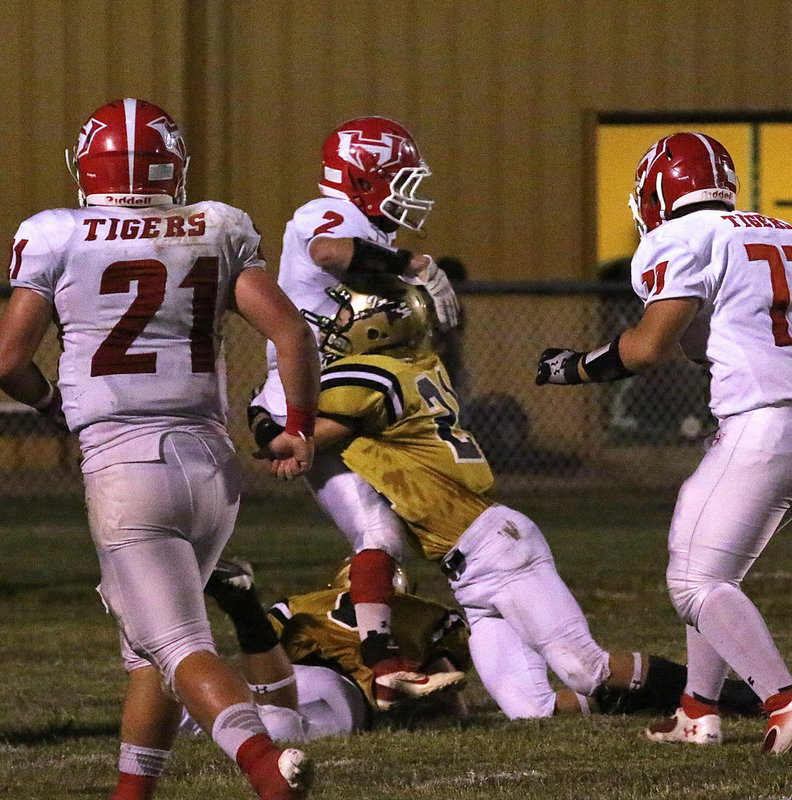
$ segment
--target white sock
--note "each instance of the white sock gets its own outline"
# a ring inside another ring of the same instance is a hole
[[[120,746],[119,765],[119,771],[128,774],[155,777],[161,777],[165,770],[170,751],[138,746],[122,742]]]
[[[391,621],[391,606],[381,603],[358,603],[354,607],[360,639],[363,640],[372,632],[379,634],[383,633],[390,635],[391,631],[390,623]]]
[[[212,730],[212,738],[218,745],[232,760],[236,761],[236,755],[241,745],[254,735],[267,732],[259,717],[256,707],[253,703],[239,703],[226,708],[216,717]]]

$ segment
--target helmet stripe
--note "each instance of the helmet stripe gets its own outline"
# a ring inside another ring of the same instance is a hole
[[[662,184],[663,172],[658,170],[656,182],[656,191],[660,206],[660,215],[661,219],[666,219],[665,215],[666,211],[666,201],[663,193]]]
[[[698,133],[693,132],[692,135],[699,139],[704,145],[709,155],[713,176],[713,186],[720,186],[716,169],[716,164],[714,151],[710,143],[706,137]]]
[[[129,176],[129,192],[132,193],[134,185],[134,164],[135,142],[135,127],[137,104],[137,100],[132,98],[126,98],[124,101],[125,123],[126,127],[128,168]]]

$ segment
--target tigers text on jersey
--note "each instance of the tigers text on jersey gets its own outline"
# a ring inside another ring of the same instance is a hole
[[[376,707],[372,692],[373,672],[361,662],[360,641],[354,608],[348,592],[329,589],[291,597],[273,606],[268,614],[292,663],[329,666],[353,679],[362,688],[371,704]],[[461,614],[432,601],[409,594],[396,594],[393,601],[391,625],[394,637],[404,658],[419,664],[441,656],[447,656],[458,670],[468,671],[471,665],[468,647],[468,630]]]
[[[439,559],[446,555],[469,525],[493,502],[483,495],[494,483],[491,470],[474,437],[458,424],[459,405],[444,367],[436,354],[427,351],[411,361],[379,355],[365,355],[342,358],[322,371],[319,415],[354,423],[357,436],[341,454],[345,464],[389,500],[396,514],[408,524],[428,559]]]
[[[337,311],[338,305],[328,297],[325,290],[336,286],[340,282],[339,278],[318,266],[309,255],[309,245],[316,237],[349,238],[361,238],[383,245],[391,245],[396,233],[387,234],[375,226],[351,201],[325,197],[315,199],[300,207],[286,226],[278,275],[279,284],[298,309],[311,311],[317,314],[332,317]],[[268,342],[267,350],[268,374],[269,379],[261,400],[258,395],[252,403],[265,406],[272,415],[285,415],[285,396],[279,380],[273,379],[277,373],[275,346]]]
[[[59,365],[59,384],[63,397],[63,407],[70,429],[79,433],[86,466],[110,443],[115,447],[155,420],[174,420],[212,426],[223,436],[227,405],[221,326],[234,279],[244,268],[265,266],[258,253],[259,237],[246,213],[221,203],[206,201],[183,207],[171,205],[138,209],[94,206],[80,209],[55,209],[42,212],[21,223],[14,240],[10,268],[11,285],[33,290],[52,303],[64,342]],[[145,452],[140,459],[158,458],[158,452]],[[153,438],[147,449],[158,447]]]
[[[711,409],[718,419],[757,408],[792,403],[792,336],[788,314],[790,277],[792,273],[792,224],[754,213],[701,210],[660,225],[644,237],[632,260],[632,286],[646,305],[665,299],[692,297],[701,300],[699,311],[680,342],[688,358],[711,365]]]

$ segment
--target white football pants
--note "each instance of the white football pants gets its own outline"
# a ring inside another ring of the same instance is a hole
[[[114,615],[133,652],[157,666],[171,688],[177,664],[190,653],[205,650],[215,652],[202,590],[233,530],[239,504],[240,472],[230,440],[216,435],[201,436],[179,431],[162,436],[162,462],[121,463],[84,475],[89,522],[101,569],[100,593],[109,611]],[[127,651],[125,659],[128,669],[132,662]]]
[[[474,664],[485,686],[509,717],[551,716],[553,709],[546,673],[547,666],[573,691],[590,696],[609,675],[609,655],[592,639],[584,613],[557,572],[548,544],[538,527],[526,516],[504,505],[494,505],[480,515],[466,531],[444,561],[452,560],[457,551],[464,556],[463,565],[448,578],[456,599],[465,609],[471,630],[470,648]]]
[[[712,649],[702,645],[690,647],[688,686],[700,685],[710,692],[725,671],[712,650],[750,684],[763,700],[792,683],[792,676],[785,665],[758,610],[741,589],[742,580],[772,536],[792,500],[792,406],[762,408],[724,419],[714,442],[691,477],[682,485],[670,527],[667,581],[671,599],[682,620],[696,629]],[[695,676],[698,669],[712,674]]]

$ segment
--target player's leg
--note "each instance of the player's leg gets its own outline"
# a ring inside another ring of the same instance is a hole
[[[159,779],[164,773],[177,730],[181,707],[177,701],[163,692],[159,670],[147,661],[135,655],[122,637],[122,653],[128,674],[128,679],[123,708],[120,735],[119,773],[116,786],[110,800],[150,800],[153,796]]]
[[[296,674],[299,699],[298,711],[308,720],[307,739],[313,739],[337,735],[346,735],[368,729],[371,724],[371,712],[369,704],[360,688],[349,679],[325,667],[295,665],[294,669]],[[273,738],[280,738],[273,732]]]
[[[686,626],[688,666],[685,687],[677,709],[671,717],[654,721],[646,728],[646,735],[650,740],[661,743],[720,744],[722,740],[718,700],[729,666],[698,632],[690,626]]]
[[[507,622],[522,643],[539,654],[568,687],[581,694],[590,695],[610,675],[609,656],[593,639],[582,611],[566,585],[558,574],[548,545],[538,527],[526,516],[507,507],[496,505],[485,511],[461,537],[456,551],[464,555],[464,571],[450,576],[454,593],[469,615],[499,615]]]
[[[297,691],[294,670],[262,605],[255,587],[252,566],[243,560],[220,559],[211,574],[205,588],[205,593],[214,598],[220,607],[229,617],[233,625],[240,650],[242,671],[258,704],[276,706],[295,710],[297,706]]]
[[[354,553],[350,569],[350,597],[354,606],[361,643],[361,659],[375,674],[375,690],[379,707],[385,711],[401,700],[428,695],[463,680],[464,673],[426,675],[415,670],[417,666],[403,660],[391,631],[391,606],[394,594],[393,579],[397,563],[401,560],[404,537],[404,525],[391,509],[390,504],[359,476],[349,470],[335,453],[318,454],[311,471],[306,478],[319,504],[349,541]]]
[[[696,627],[717,654],[752,685],[770,713],[778,712],[792,701],[792,676],[774,643],[760,612],[741,589],[742,579],[766,545],[789,506],[792,493],[792,457],[788,445],[792,430],[792,411],[788,408],[764,408],[728,419],[722,424],[718,442],[708,451],[695,473],[686,481],[680,493],[669,534],[670,559],[667,575],[671,599],[684,622]],[[775,740],[770,748],[775,752],[792,744],[792,726],[782,745]]]
[[[472,659],[483,685],[509,719],[544,717],[552,716],[555,710],[556,695],[548,680],[546,663],[540,654],[523,643],[506,620],[496,617],[469,615],[470,631],[469,645]]]
[[[231,531],[238,501],[238,479],[231,464],[232,450],[187,434],[169,434],[163,443],[164,461],[151,464],[119,464],[85,477],[89,515],[102,571],[102,592],[134,650],[155,661],[165,680],[203,728],[210,730],[217,744],[241,765],[261,797],[274,797],[280,781],[283,797],[300,796],[289,786],[301,764],[292,764],[290,754],[279,770],[277,752],[259,720],[243,678],[215,653],[202,595],[203,583]]]

